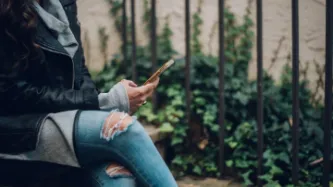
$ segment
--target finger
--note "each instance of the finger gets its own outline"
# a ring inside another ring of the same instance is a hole
[[[147,94],[147,98],[151,98],[154,92],[154,90],[152,90]]]
[[[155,79],[152,83],[154,85],[154,89],[158,86],[160,79],[159,77]]]
[[[147,100],[147,95],[142,95],[144,96],[141,96],[132,101],[133,105],[133,106],[137,106],[140,107],[144,102],[145,101]]]
[[[155,90],[155,89],[152,85],[151,89],[147,90],[149,91],[145,93],[147,94],[145,94],[141,97],[142,99],[140,100],[148,100],[146,99],[152,97],[153,94]]]
[[[154,90],[155,86],[153,83],[149,83],[143,86],[139,87],[140,91],[143,95],[145,95],[149,94],[151,90]]]
[[[144,103],[139,103],[135,104],[135,106],[133,108],[133,110],[137,111],[143,104]]]
[[[147,94],[147,97],[151,97],[153,94],[159,83],[159,78],[157,79],[153,82],[151,83],[152,85],[152,87]]]

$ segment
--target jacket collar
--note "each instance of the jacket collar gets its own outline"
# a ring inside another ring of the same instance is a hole
[[[44,49],[48,51],[64,55],[69,56],[68,52],[64,49],[64,48],[59,42],[52,34],[51,32],[43,22],[40,18],[38,18],[36,32],[36,38],[35,42],[39,45]]]

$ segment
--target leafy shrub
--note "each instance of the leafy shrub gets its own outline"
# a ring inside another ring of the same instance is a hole
[[[185,62],[184,58],[176,59],[175,65],[163,74],[157,92],[158,102],[157,111],[153,112],[152,104],[150,103],[140,108],[137,114],[142,122],[158,125],[162,131],[172,132],[170,142],[173,157],[171,165],[177,175],[194,174],[200,176],[219,176],[217,165],[218,155],[219,126],[218,121],[218,92],[219,83],[218,76],[218,58],[214,56],[201,54],[199,41],[193,36],[192,41],[194,54],[191,58],[191,87],[192,91],[191,124],[187,124],[184,116],[185,106],[184,74]],[[236,24],[235,17],[227,8],[225,14],[225,54],[226,58],[225,71],[225,119],[226,129],[225,149],[226,165],[240,176],[246,186],[255,185],[256,180],[257,156],[257,128],[256,124],[257,92],[257,81],[248,80],[248,64],[252,57],[250,52],[252,48],[253,34],[251,30],[253,23],[249,17],[250,11],[245,15],[243,25]],[[292,83],[290,67],[286,66],[281,76],[280,85],[275,84],[274,80],[266,72],[263,79],[264,113],[264,175],[259,177],[269,186],[287,186],[291,184],[291,145],[292,107]],[[300,150],[299,154],[300,164],[300,186],[320,186],[320,179],[322,175],[322,168],[310,166],[310,162],[322,157],[323,138],[322,123],[322,106],[314,107],[309,100],[311,93],[307,86],[307,81],[300,81]],[[103,91],[110,89],[115,83],[128,76],[124,74],[125,70],[120,67],[124,59],[119,55],[115,55],[113,60],[100,72],[96,78],[97,86]],[[172,34],[167,21],[162,32],[158,37],[158,65],[160,65],[175,55],[170,38]],[[139,73],[138,83],[142,84],[151,74],[151,60],[150,45],[137,47],[137,69]],[[200,14],[197,12],[193,18],[199,20],[195,21],[194,28],[201,24]],[[149,20],[149,14],[145,13],[145,20]],[[113,14],[118,15],[114,5]],[[196,32],[199,36],[200,32],[196,27]],[[130,44],[126,44],[131,52]],[[149,11],[145,2],[146,12]]]

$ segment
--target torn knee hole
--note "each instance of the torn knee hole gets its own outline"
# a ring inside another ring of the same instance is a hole
[[[133,121],[132,117],[127,114],[128,113],[115,112],[113,113],[111,113],[106,119],[103,126],[101,133],[101,137],[107,140],[113,139],[116,136],[114,135],[118,135],[122,132],[126,131],[126,130],[130,125]]]
[[[111,163],[106,169],[106,174],[110,177],[115,177],[126,176],[130,177],[132,176],[131,172],[124,167],[116,163]]]

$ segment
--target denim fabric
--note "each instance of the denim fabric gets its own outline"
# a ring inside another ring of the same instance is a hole
[[[84,111],[79,114],[78,121],[75,128],[75,137],[74,142],[76,149],[76,154],[81,165],[82,166],[91,170],[92,174],[95,179],[95,187],[130,186],[134,186],[134,180],[137,185],[143,186],[160,187],[173,187],[177,186],[176,182],[164,161],[160,155],[151,139],[147,134],[141,124],[134,119],[127,129],[122,132],[117,134],[113,139],[108,140],[101,138],[100,134],[106,118],[110,115],[110,112],[100,111]],[[105,169],[110,162],[116,162],[126,167],[133,175],[133,177],[125,176],[110,177],[106,174]]]
[[[123,176],[119,176],[111,178],[107,175],[105,171],[108,166],[109,165],[104,163],[99,166],[92,167],[90,172],[91,178],[92,179],[90,184],[94,187],[133,187],[138,186],[138,183],[137,185],[134,177]]]

